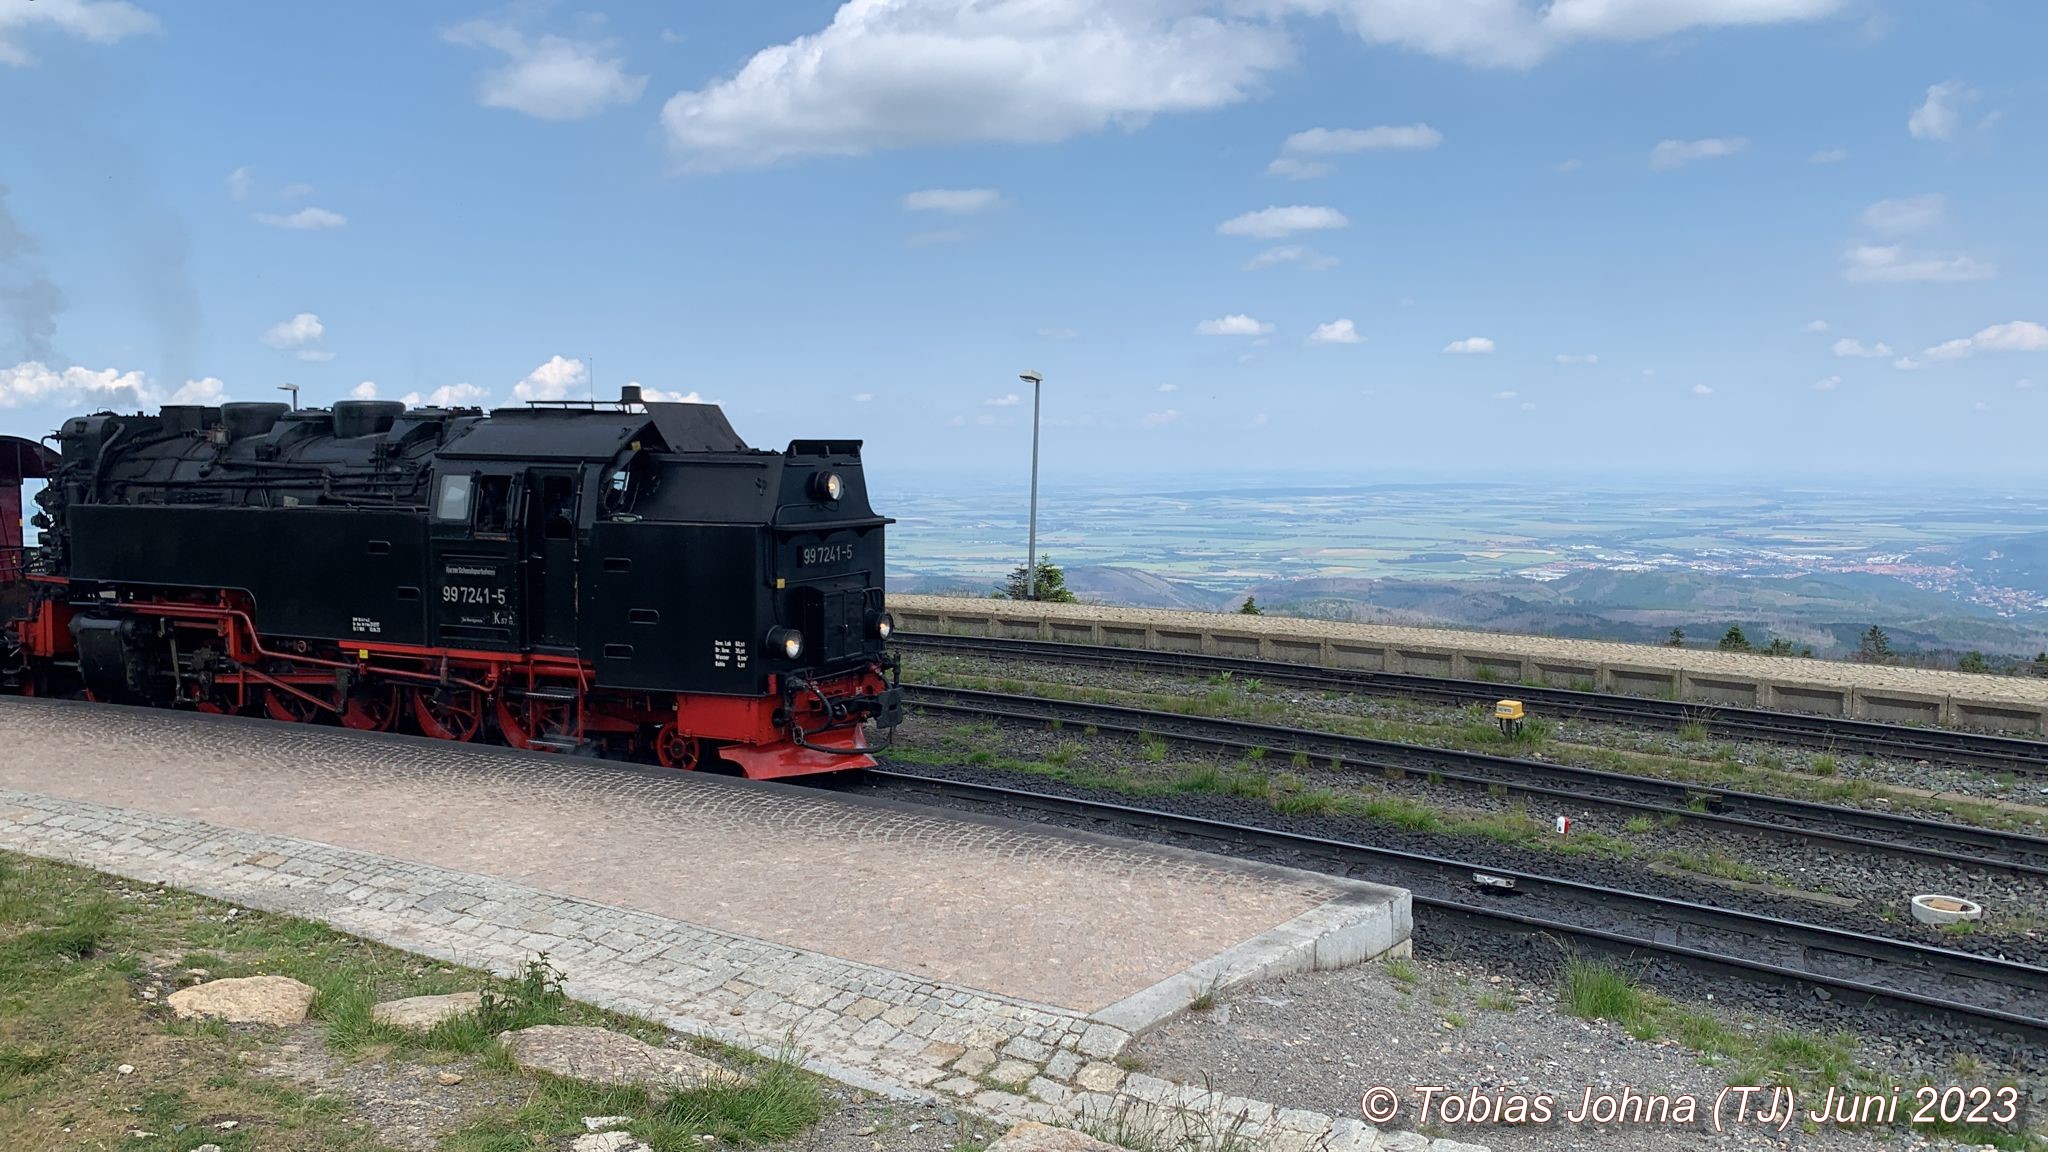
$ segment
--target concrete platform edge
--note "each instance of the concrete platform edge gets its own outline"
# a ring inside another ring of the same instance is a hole
[[[1348,967],[1385,956],[1407,953],[1413,928],[1411,895],[1408,891],[1361,883],[1358,890],[1330,901],[1116,1003],[1091,1013],[1092,1018],[1134,1035],[1179,1014],[1200,998],[1246,983],[1310,971]]]

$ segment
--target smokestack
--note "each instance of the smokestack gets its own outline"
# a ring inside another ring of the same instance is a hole
[[[641,387],[635,383],[622,386],[620,401],[621,405],[634,405],[642,403],[642,394]]]

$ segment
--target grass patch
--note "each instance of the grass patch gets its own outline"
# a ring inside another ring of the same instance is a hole
[[[824,1098],[818,1082],[785,1060],[758,1063],[745,1085],[671,1093],[652,1093],[644,1089],[605,1087],[551,1077],[539,1077],[515,1104],[502,1112],[474,1120],[443,1139],[443,1152],[509,1152],[565,1146],[568,1137],[585,1132],[582,1116],[625,1115],[634,1118],[626,1130],[658,1152],[681,1152],[728,1144],[749,1147],[787,1140],[811,1127],[824,1113]]]
[[[1847,1034],[1818,1034],[1732,1025],[1715,1016],[1685,1006],[1639,986],[1623,972],[1580,957],[1568,958],[1560,988],[1560,1008],[1581,1017],[1615,1022],[1641,1040],[1671,1039],[1700,1055],[1703,1063],[1723,1070],[1727,1083],[1793,1087],[1802,1100],[1818,1100],[1830,1086],[1851,1094],[1890,1091],[1896,1080],[1875,1074],[1859,1064],[1856,1040]],[[2026,1135],[1994,1129],[1953,1127],[1941,1133],[1964,1143],[2015,1149],[2031,1148]],[[1925,1126],[1897,1125],[1925,1136],[1934,1134]]]
[[[645,1101],[642,1108],[551,1113],[563,1121],[538,1138],[537,1117],[554,1107],[577,1108],[602,1090],[517,1073],[494,1038],[502,1030],[543,1023],[596,1024],[662,1043],[664,1030],[574,1003],[562,994],[560,974],[540,956],[519,979],[501,981],[345,936],[310,922],[239,909],[187,893],[141,885],[50,862],[0,855],[0,1148],[101,1148],[132,1152],[182,1152],[211,1141],[227,1152],[374,1152],[379,1148],[349,1100],[332,1094],[313,1097],[289,1079],[266,1076],[242,1058],[290,1039],[307,1043],[305,1033],[173,1020],[162,1004],[182,968],[205,968],[213,978],[268,974],[294,977],[317,989],[311,1015],[329,1058],[383,1060],[399,1056],[430,1066],[464,1060],[472,1077],[493,1079],[492,1098],[446,1146],[463,1152],[499,1152],[564,1146],[584,1115],[625,1112],[647,1126],[635,1136],[664,1151],[703,1148],[700,1132],[739,1146],[789,1138],[816,1120],[823,1106],[817,1083],[787,1064],[723,1054],[750,1066],[748,1085]],[[382,999],[482,990],[483,1009],[419,1034],[375,1024],[370,1008]]]

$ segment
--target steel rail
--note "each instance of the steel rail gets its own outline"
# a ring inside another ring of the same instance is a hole
[[[1034,723],[1058,720],[1141,737],[1149,735],[1229,749],[1329,755],[1344,768],[1426,774],[1432,779],[1490,791],[1500,789],[1577,804],[1589,803],[1858,852],[2031,877],[2048,877],[2048,839],[1977,827],[1564,764],[1429,747],[1245,721],[1111,705],[905,683],[906,703],[919,708]],[[1843,826],[1908,838],[1874,839],[1834,830]],[[1814,822],[1823,827],[1771,822],[1757,816]]]
[[[1382,696],[1416,697],[1466,703],[1490,703],[1506,694],[1553,714],[1673,728],[1697,722],[1713,734],[1843,751],[1945,761],[2048,776],[2048,742],[1951,729],[1933,729],[1842,717],[1660,699],[1512,683],[1326,667],[1283,661],[1036,640],[1017,640],[898,631],[891,640],[900,647],[1175,673],[1228,673],[1298,686]]]
[[[2037,1014],[1944,997],[1823,970],[1827,957],[1894,975],[1917,974],[1941,982],[1965,980],[2028,993],[2048,993],[2048,968],[1786,919],[1532,873],[1522,873],[1435,856],[1180,813],[876,767],[862,775],[893,786],[982,803],[999,804],[1129,826],[1143,826],[1178,835],[1293,853],[1350,867],[1367,863],[1393,866],[1478,890],[1475,873],[1515,882],[1514,891],[1561,894],[1600,909],[1619,910],[1648,922],[1640,933],[1564,922],[1551,915],[1534,916],[1492,904],[1410,892],[1415,906],[1518,930],[1567,936],[1609,948],[1654,953],[1694,966],[1714,967],[1781,982],[1821,987],[1847,996],[2018,1031],[2037,1041],[2048,1038],[2048,1013]],[[1798,967],[1658,937],[1660,924],[1776,941],[1797,949],[1808,965]]]

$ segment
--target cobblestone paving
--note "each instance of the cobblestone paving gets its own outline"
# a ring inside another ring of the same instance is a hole
[[[1090,1012],[1116,1002],[1331,900],[1343,887],[1297,872],[1221,866],[1214,858],[932,814],[892,804],[626,765],[185,713],[0,698],[0,785],[345,846],[516,882],[1045,1004]]]
[[[299,839],[223,828],[200,821],[0,788],[0,849],[44,856],[271,911],[307,917],[391,946],[512,976],[540,952],[565,973],[567,991],[577,999],[762,1052],[794,1055],[816,1071],[855,1086],[912,1099],[950,1100],[1008,1123],[1028,1119],[1074,1127],[1157,1134],[1174,1147],[1215,1147],[1220,1136],[1269,1152],[1464,1151],[1473,1147],[1440,1141],[1425,1146],[1409,1133],[1381,1136],[1369,1125],[1129,1073],[1114,1063],[1130,1036],[1077,1013],[1051,1009],[519,884]]]

